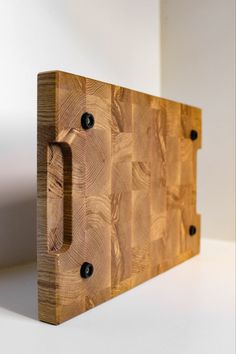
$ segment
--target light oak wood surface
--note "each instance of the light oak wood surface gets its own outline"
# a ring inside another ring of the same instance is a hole
[[[38,273],[39,319],[52,324],[58,324],[91,308],[145,281],[195,255],[199,252],[200,238],[200,217],[196,211],[196,152],[201,146],[201,110],[197,108],[68,73],[56,71],[38,74],[38,207],[37,237],[38,243]],[[91,129],[86,130],[81,127],[81,117],[86,111],[94,115],[95,123]],[[87,279],[81,278],[81,266],[86,262],[93,264],[93,275]],[[194,225],[196,232],[190,236],[190,229]],[[191,140],[192,132],[198,133],[196,138]]]

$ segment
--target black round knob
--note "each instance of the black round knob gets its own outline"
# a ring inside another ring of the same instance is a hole
[[[84,262],[81,267],[80,272],[82,278],[88,278],[92,276],[94,270],[93,265],[87,262]]]
[[[81,125],[83,129],[88,130],[86,129],[91,129],[94,125],[95,120],[94,117],[91,113],[86,112],[84,113],[83,114],[81,118]]]
[[[198,132],[195,130],[191,130],[190,133],[190,139],[194,141],[195,140],[198,138]]]
[[[190,225],[189,230],[189,235],[192,236],[196,234],[197,230],[196,226],[192,225]]]

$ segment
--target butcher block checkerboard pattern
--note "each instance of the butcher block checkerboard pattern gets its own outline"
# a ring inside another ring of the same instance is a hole
[[[196,152],[201,146],[201,109],[83,77],[63,72],[56,71],[40,73],[38,77],[38,223],[37,227],[39,316],[40,320],[54,324],[58,324],[83,312],[145,281],[199,253],[200,227],[200,217],[196,211]],[[82,129],[81,118],[86,111],[94,116],[94,126],[90,129]],[[93,266],[93,274],[85,279],[81,275],[81,267],[86,262]]]

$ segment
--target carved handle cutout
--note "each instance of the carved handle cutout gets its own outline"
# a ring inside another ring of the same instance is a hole
[[[48,163],[47,165],[48,169],[47,206],[47,212],[50,216],[48,219],[47,231],[48,237],[48,248],[50,252],[64,251],[68,248],[72,241],[72,154],[70,146],[66,142],[50,143],[48,149]]]

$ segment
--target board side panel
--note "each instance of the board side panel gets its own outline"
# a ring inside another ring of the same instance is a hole
[[[201,110],[184,104],[144,94],[124,88],[64,72],[52,72],[39,74],[38,89],[38,264],[39,318],[46,322],[57,324],[75,316],[136,286],[199,253],[200,247],[200,217],[196,209],[196,183],[197,151],[201,146]],[[86,112],[93,114],[95,123],[92,129],[84,130],[81,125],[81,115]],[[93,275],[87,279],[81,278],[80,270],[84,261],[93,264],[94,270]],[[190,236],[190,228],[194,227],[195,232]]]

